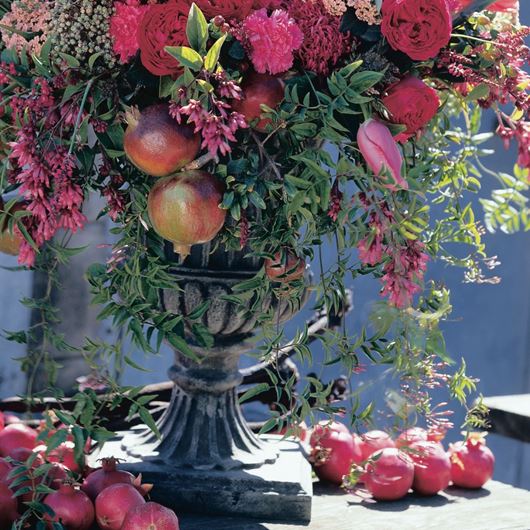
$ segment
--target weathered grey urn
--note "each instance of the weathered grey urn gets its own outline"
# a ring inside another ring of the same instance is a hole
[[[311,474],[309,465],[295,442],[279,442],[279,436],[271,442],[255,435],[246,424],[238,402],[237,389],[243,379],[238,367],[240,355],[251,349],[246,340],[252,337],[259,323],[255,313],[243,309],[225,298],[233,293],[233,286],[254,276],[262,264],[257,260],[245,258],[245,252],[212,251],[211,244],[195,247],[185,263],[174,268],[181,290],[162,292],[165,309],[180,315],[189,315],[205,301],[209,301],[208,308],[200,320],[214,337],[214,344],[210,349],[194,345],[191,332],[188,341],[200,362],[175,349],[175,362],[168,373],[175,384],[170,405],[158,422],[161,439],[146,429],[125,434],[120,445],[121,456],[132,471],[143,473],[145,480],[156,485],[154,492],[162,502],[179,509],[250,515],[272,519],[309,520],[311,507]],[[262,311],[273,310],[281,322],[288,320],[298,308],[271,295],[262,302]],[[253,302],[250,296],[248,310]],[[217,497],[213,503],[211,494]]]

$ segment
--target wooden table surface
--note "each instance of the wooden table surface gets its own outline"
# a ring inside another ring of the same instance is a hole
[[[338,489],[315,484],[315,492],[312,522],[306,525],[293,525],[277,523],[266,523],[244,519],[220,517],[205,517],[186,515],[181,515],[181,530],[416,530],[530,530],[530,492],[497,482],[491,481],[482,490],[474,491],[450,488],[441,494],[431,498],[423,498],[411,494],[401,501],[386,503],[378,503],[347,494]]]

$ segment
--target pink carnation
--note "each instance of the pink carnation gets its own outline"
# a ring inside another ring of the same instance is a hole
[[[147,5],[139,5],[139,2],[132,0],[127,0],[127,3],[119,2],[115,2],[114,5],[115,12],[110,21],[110,34],[113,40],[113,48],[115,53],[119,58],[121,63],[125,63],[136,54],[139,48],[138,35],[138,29],[142,19],[146,11],[150,7]]]
[[[263,8],[255,12],[246,18],[243,27],[250,50],[250,56],[257,72],[262,73],[268,72],[272,74],[277,74],[287,71],[293,64],[295,51],[303,44],[303,34],[299,27],[286,11],[277,9],[268,17],[267,10]]]

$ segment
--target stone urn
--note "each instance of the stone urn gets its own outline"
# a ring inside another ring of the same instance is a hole
[[[196,247],[182,265],[175,266],[174,271],[181,290],[166,290],[161,294],[165,309],[178,315],[189,316],[208,300],[209,304],[199,320],[214,337],[214,344],[208,348],[197,346],[190,332],[188,343],[195,356],[175,349],[175,362],[168,374],[175,384],[170,404],[158,422],[160,439],[143,426],[123,434],[120,441],[107,444],[98,458],[112,454],[125,460],[125,468],[143,475],[144,481],[155,484],[153,498],[178,510],[190,510],[204,513],[239,514],[270,519],[305,521],[310,520],[312,488],[310,467],[299,444],[293,441],[282,441],[280,436],[257,437],[247,425],[238,402],[237,390],[242,380],[239,365],[240,356],[252,348],[248,343],[259,325],[258,312],[249,310],[256,301],[251,294],[248,298],[248,307],[241,307],[228,299],[235,285],[254,277],[261,266],[259,260],[245,258],[245,252],[212,251],[211,244]],[[279,322],[286,322],[299,308],[271,294],[261,300],[261,312],[273,310]],[[166,251],[171,256],[172,250],[168,247]]]

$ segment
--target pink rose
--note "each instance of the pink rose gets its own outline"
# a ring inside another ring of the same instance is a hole
[[[452,21],[447,0],[384,0],[382,6],[382,22],[381,29],[382,33],[392,48],[405,53],[414,60],[423,61],[436,57],[442,48],[449,44],[452,28]]]
[[[408,189],[408,184],[405,179],[401,176],[401,170],[403,159],[398,146],[389,129],[382,123],[373,119],[369,119],[360,126],[358,131],[357,138],[358,145],[367,165],[377,177],[384,171],[388,174],[389,181],[384,183],[386,188],[395,191],[399,189]]]
[[[391,114],[391,122],[404,125],[408,128],[394,138],[401,142],[406,141],[429,122],[437,113],[440,102],[436,91],[427,85],[421,80],[410,75],[394,85],[388,90],[387,95],[383,97],[382,102]]]

